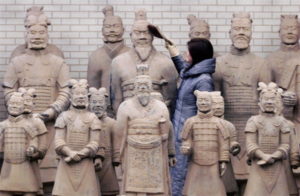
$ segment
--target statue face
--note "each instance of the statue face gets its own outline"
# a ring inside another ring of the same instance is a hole
[[[148,80],[144,80],[140,79],[137,82],[136,80],[135,87],[136,95],[138,99],[138,100],[142,106],[147,106],[150,100],[151,94],[151,87]]]
[[[189,37],[190,35],[190,39],[197,38],[201,38],[208,39],[209,41],[210,37],[210,32],[208,27],[206,26],[195,26],[190,32]]]
[[[17,116],[21,115],[24,111],[24,100],[22,97],[14,96],[13,96],[9,99],[8,104],[7,110],[8,108],[8,113],[12,116]]]
[[[198,109],[198,111],[201,112],[209,112],[211,110],[212,102],[211,97],[207,95],[201,95],[197,96],[197,104],[196,102]]]
[[[30,26],[27,30],[26,39],[28,46],[28,48],[32,49],[36,49],[37,50],[46,48],[48,43],[48,30],[45,26],[39,25],[32,25],[34,26]]]
[[[72,92],[71,101],[72,105],[77,108],[86,108],[88,105],[88,93],[86,88],[75,88],[71,90],[73,91]]]
[[[89,106],[92,112],[96,114],[98,118],[101,118],[106,112],[107,107],[106,102],[104,97],[100,96],[91,96],[90,100],[90,104]]]
[[[243,18],[241,19],[233,19],[230,32],[230,37],[232,41],[234,47],[240,50],[246,49],[250,46],[249,45],[251,39],[252,31],[251,27],[252,28],[251,22],[249,19],[245,19]]]
[[[280,26],[280,32],[279,30],[281,42],[288,45],[293,45],[297,43],[299,39],[299,29],[297,20],[286,20],[282,22]]]
[[[263,112],[270,113],[274,113],[276,108],[276,96],[273,94],[275,93],[267,92],[263,94],[260,100],[260,106]]]
[[[138,24],[134,24],[133,30],[132,31],[130,35],[131,37],[132,42],[134,47],[147,47],[152,46],[153,37],[151,33],[149,31],[147,25],[149,24],[146,22],[138,22],[140,23],[135,22]]]
[[[24,100],[24,113],[30,114],[33,110],[34,105],[33,101],[33,97],[29,95],[26,94],[23,96]]]
[[[224,114],[224,102],[222,98],[217,98],[213,99],[212,109],[213,109],[214,116],[218,117],[222,117]]]
[[[109,17],[104,20],[102,31],[104,38],[104,40],[108,42],[108,43],[112,43],[117,42],[122,40],[122,38],[124,31],[123,25],[119,18],[117,17]]]

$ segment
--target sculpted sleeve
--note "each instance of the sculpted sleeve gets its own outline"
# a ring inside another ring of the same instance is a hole
[[[169,122],[170,126],[170,128],[168,140],[168,153],[169,157],[171,157],[175,156],[176,152],[175,147],[175,140],[173,130],[173,126],[171,122]]]
[[[116,135],[120,138],[116,141],[115,142],[116,148],[119,148],[120,150],[120,158],[121,160],[124,152],[124,150],[126,141],[128,125],[128,119],[127,112],[128,106],[127,108],[127,103],[126,101],[121,104],[117,113],[116,131]]]
[[[186,145],[192,146],[192,132],[193,124],[194,120],[193,122],[193,117],[192,117],[188,119],[187,119],[184,124],[181,134],[182,143],[184,143]]]
[[[290,148],[290,133],[293,132],[294,127],[289,123],[285,120],[284,120],[282,124],[280,136],[281,138],[281,142],[278,148],[278,150],[282,152],[283,154],[283,159],[286,159],[288,156]]]
[[[65,155],[65,153],[63,151],[63,147],[67,146],[66,145],[65,139],[66,135],[66,123],[64,118],[64,114],[66,113],[61,113],[56,120],[55,125],[55,130],[56,130],[54,143],[57,154],[61,155]]]
[[[69,78],[69,69],[67,65],[63,62],[57,78],[57,81],[58,95],[55,101],[51,106],[58,114],[67,109],[69,105],[69,90],[68,86]]]
[[[249,158],[253,158],[255,155],[255,151],[259,149],[259,147],[257,141],[257,128],[256,126],[254,117],[251,117],[247,122],[245,129],[246,139],[246,145],[247,151]]]
[[[166,81],[166,85],[163,85],[162,88],[162,94],[164,98],[166,104],[169,108],[172,102],[175,101],[176,95],[177,84],[178,74],[172,62],[169,58],[166,57],[165,64],[166,62],[166,65],[163,70],[163,76]]]
[[[119,162],[120,160],[120,150],[118,144],[122,141],[119,141],[123,138],[118,137],[118,135],[116,129],[116,121],[114,120],[112,120],[111,129],[112,146],[112,161],[115,162]]]
[[[116,61],[117,58],[112,61],[112,69],[110,83],[111,81],[111,87],[110,92],[111,98],[111,102],[115,113],[117,113],[119,105],[120,105],[123,99],[121,86],[121,82],[122,82],[119,74],[118,71],[117,66],[118,68],[118,64]]]
[[[3,82],[3,86],[4,92],[5,102],[7,102],[12,92],[13,92],[17,91],[18,87],[17,80],[18,82],[18,77],[16,72],[14,60],[13,59],[9,65],[8,64],[7,70],[4,76]]]
[[[225,128],[221,126],[218,127],[219,131],[218,133],[219,147],[219,161],[224,162],[229,162],[229,137],[225,137],[223,133],[226,133],[226,130],[221,130]]]
[[[91,124],[90,129],[91,127],[90,136],[90,140],[86,147],[89,149],[90,149],[90,154],[93,156],[95,156],[98,150],[100,141],[98,140],[100,139],[101,123],[99,119],[98,119],[93,113],[91,117],[92,119]],[[103,156],[104,158],[104,153]],[[101,146],[103,146],[102,144]]]

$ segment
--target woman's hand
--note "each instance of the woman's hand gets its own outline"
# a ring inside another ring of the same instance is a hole
[[[168,49],[170,56],[173,57],[178,56],[180,53],[175,44],[174,45],[173,41],[171,45],[170,43],[166,41],[165,44],[166,49]]]

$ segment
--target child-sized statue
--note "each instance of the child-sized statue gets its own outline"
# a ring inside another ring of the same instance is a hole
[[[13,92],[8,100],[8,112],[9,116],[8,119],[0,123],[0,146],[1,150],[4,154],[4,160],[0,176],[0,196],[11,196],[18,194],[25,196],[36,196],[40,188],[39,183],[30,159],[32,159],[34,154],[36,154],[38,147],[38,132],[33,129],[29,120],[22,115],[24,111],[24,101],[23,94],[19,92]]]
[[[118,140],[121,138],[117,136],[115,127],[116,121],[113,119],[107,116],[107,100],[108,96],[107,92],[105,88],[97,89],[93,87],[89,89],[90,93],[90,111],[94,112],[102,124],[101,139],[105,148],[104,160],[102,164],[102,168],[98,168],[101,166],[97,161],[102,161],[97,158],[95,161],[95,166],[96,170],[101,169],[97,173],[101,189],[101,195],[112,196],[116,196],[119,192],[119,186],[117,177],[115,169],[115,166],[118,166],[120,162],[120,156],[119,149],[116,145]],[[101,151],[97,153],[102,153]]]
[[[86,80],[70,80],[71,96],[71,105],[69,110],[60,114],[55,123],[56,132],[55,139],[55,150],[60,157],[53,192],[52,194],[56,196],[99,196],[100,194],[99,186],[96,175],[93,162],[99,147],[99,143],[101,124],[96,115],[88,110],[88,86]]]
[[[195,90],[194,94],[196,95],[197,99],[198,114],[186,120],[182,133],[182,141],[181,152],[184,154],[191,154],[192,158],[188,167],[188,171],[183,191],[183,195],[190,196],[206,196],[210,195],[217,196],[226,196],[225,188],[220,176],[222,176],[226,169],[226,164],[229,160],[229,133],[221,124],[219,118],[213,116],[212,105],[212,98],[209,92]]]
[[[280,91],[275,83],[269,83],[267,86],[265,83],[259,82],[260,98],[259,100],[260,114],[252,117],[248,121],[245,129],[247,150],[248,157],[251,161],[251,166],[250,173],[244,196],[278,196],[289,195],[286,173],[284,163],[283,165],[283,160],[287,158],[289,154],[290,142],[289,140],[291,128],[290,124],[283,117],[276,114],[277,104],[277,95]]]
[[[37,132],[38,136],[38,147],[36,153],[33,154],[31,158],[31,163],[37,178],[38,182],[39,182],[40,190],[37,195],[44,195],[43,186],[41,178],[40,169],[39,170],[38,160],[42,160],[44,157],[47,151],[47,129],[44,123],[37,115],[33,114],[34,102],[33,100],[36,96],[35,89],[31,88],[30,87],[27,91],[25,88],[19,88],[18,91],[22,93],[23,93],[24,103],[24,111],[23,115],[25,119],[29,122],[32,127],[33,130]]]

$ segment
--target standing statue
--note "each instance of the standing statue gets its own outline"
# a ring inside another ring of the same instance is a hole
[[[109,90],[110,88],[110,82],[111,64],[113,59],[117,56],[123,53],[128,51],[130,48],[126,46],[123,39],[124,29],[123,25],[122,20],[119,16],[115,16],[113,8],[110,4],[102,10],[105,16],[103,21],[102,32],[104,43],[104,45],[93,52],[89,58],[88,69],[88,74],[87,72],[89,86],[97,88],[104,87]]]
[[[153,45],[153,35],[149,33],[148,26],[150,24],[146,19],[146,14],[144,10],[140,10],[136,12],[136,18],[130,35],[133,46],[133,49],[115,58],[112,63],[111,92],[111,98],[114,111],[116,112],[121,102],[134,95],[134,79],[137,74],[136,67],[139,64],[148,64],[149,68],[149,74],[152,80],[153,91],[161,92],[164,98],[166,104],[170,107],[172,101],[173,102],[176,95],[176,85],[178,74],[171,60],[161,52],[156,51]]]
[[[288,186],[285,168],[283,162],[289,155],[290,143],[289,139],[290,135],[291,127],[283,117],[276,114],[277,93],[280,93],[275,83],[270,83],[267,85],[263,83],[259,83],[260,97],[259,101],[260,113],[259,115],[253,116],[249,119],[245,128],[246,137],[247,153],[251,163],[251,168],[249,177],[244,196],[278,196],[289,195]]]
[[[173,166],[175,162],[174,151],[172,153],[168,152],[168,143],[170,135],[170,123],[168,110],[165,104],[151,96],[152,86],[151,78],[146,75],[138,75],[134,83],[135,92],[135,96],[122,102],[117,113],[117,133],[122,139],[120,151],[121,161],[123,172],[123,180],[121,194],[128,196],[137,196],[141,195],[148,196],[160,196],[171,195],[170,184],[169,165]]]
[[[241,152],[236,156],[231,159],[235,175],[241,192],[243,192],[248,176],[248,168],[246,162],[246,153],[244,128],[249,117],[258,113],[258,108],[257,103],[258,95],[256,91],[259,82],[262,81],[269,82],[271,79],[271,73],[268,68],[263,59],[250,52],[250,43],[252,31],[252,20],[247,12],[233,14],[233,18],[231,24],[230,37],[232,41],[231,52],[223,56],[217,57],[216,72],[214,75],[215,87],[221,91],[225,102],[225,119],[233,123],[237,130],[237,137],[241,147]]]
[[[37,152],[39,144],[38,137],[40,134],[32,125],[30,120],[26,118],[22,115],[24,111],[24,101],[23,94],[19,92],[13,92],[7,102],[9,118],[8,119],[0,123],[0,148],[4,155],[4,160],[0,176],[0,196],[12,196],[16,194],[20,194],[24,196],[36,196],[40,188],[39,180],[37,177],[34,165],[31,160]]]
[[[189,27],[190,25],[189,36],[190,40],[194,38],[202,38],[210,40],[211,36],[210,27],[208,23],[204,20],[203,19],[199,19],[194,15],[188,15],[187,19],[188,21]],[[214,53],[214,57],[215,57],[219,56],[219,54],[215,52]],[[187,55],[185,52],[184,57],[186,59],[187,59]]]
[[[117,145],[120,139],[117,134],[115,128],[116,120],[113,119],[107,116],[106,109],[107,111],[107,97],[108,95],[105,88],[101,88],[98,90],[93,87],[89,89],[90,93],[90,110],[95,113],[98,118],[101,122],[102,126],[101,137],[100,141],[104,144],[105,155],[104,153],[104,160],[100,169],[97,173],[98,178],[101,189],[101,196],[115,196],[119,194],[119,186],[117,177],[115,169],[115,166],[118,166],[120,164],[119,149]],[[96,170],[98,169],[98,165],[95,163]]]
[[[213,115],[216,117],[220,118],[220,123],[227,132],[229,132],[230,137],[229,140],[229,151],[231,155],[236,156],[240,151],[240,145],[237,140],[237,133],[234,125],[230,122],[224,119],[224,100],[222,96],[220,91],[213,91],[212,93],[211,91],[212,103],[212,107]],[[225,186],[226,192],[228,196],[233,195],[235,195],[238,191],[238,189],[236,181],[234,175],[233,168],[231,162],[227,162],[229,163],[226,166],[226,170],[223,176],[222,177],[223,182]]]
[[[43,52],[44,53],[50,53],[59,57],[64,58],[63,52],[55,45],[47,42],[48,42],[48,30],[47,27],[40,37],[41,41],[42,39],[44,43],[47,43]],[[12,59],[17,56],[21,55],[26,54],[27,50],[30,49],[30,39],[26,39],[25,42],[25,44],[22,44],[16,47],[11,54],[10,59]],[[26,17],[24,22],[26,23],[24,25],[27,30],[28,30],[29,27],[27,22],[28,18],[35,14],[33,13],[36,13],[36,16],[41,15],[41,14],[45,16],[43,11],[43,7],[33,6],[32,7],[27,9]],[[49,19],[47,19],[47,24],[48,26],[52,24],[51,23]],[[41,33],[37,31],[36,33]]]
[[[48,130],[47,147],[48,150],[44,159],[40,162],[41,175],[44,186],[45,195],[51,195],[56,169],[56,154],[55,156],[53,141],[55,133],[54,126],[55,117],[69,106],[69,91],[68,87],[69,73],[68,67],[62,58],[53,54],[47,52],[48,40],[48,32],[47,28],[49,23],[48,19],[41,9],[36,8],[29,9],[25,21],[26,31],[27,29],[26,38],[28,46],[24,54],[16,56],[12,59],[4,76],[3,86],[4,90],[5,100],[8,100],[12,92],[15,92],[20,86],[26,89],[33,88],[36,90],[36,96],[34,100],[35,107],[33,109],[33,113],[39,113],[39,117],[46,122],[46,126]]]
[[[300,56],[299,38],[300,34],[298,16],[296,15],[281,15],[281,19],[280,30],[279,32],[281,41],[281,45],[280,49],[272,53],[266,58],[271,67],[273,76],[273,80],[278,84],[278,86],[284,90],[283,97],[283,105],[284,103],[283,115],[288,119],[293,121],[296,126],[296,130],[300,128],[300,114],[299,110],[300,86],[300,81],[298,75],[300,72],[299,64]],[[293,181],[289,181],[290,190],[290,194],[294,195],[298,195],[300,187],[300,179],[299,175],[300,171],[299,169],[294,172],[298,174],[294,178],[288,178]],[[295,136],[291,138],[296,138],[296,143],[300,144],[300,133],[297,131]],[[293,185],[295,180],[297,184],[298,189]]]
[[[43,185],[41,179],[40,169],[39,168],[38,161],[43,159],[47,151],[47,129],[43,121],[35,115],[32,112],[34,108],[34,100],[32,100],[36,97],[35,90],[36,89],[30,88],[27,90],[24,88],[19,88],[18,91],[22,93],[23,93],[24,103],[24,111],[23,115],[25,119],[29,121],[29,122],[32,126],[32,129],[36,131],[39,135],[38,136],[38,147],[36,153],[34,153],[31,157],[31,163],[38,181],[40,188],[38,195],[44,195],[43,189]]]
[[[99,143],[101,124],[96,115],[88,110],[88,88],[87,81],[82,79],[78,81],[74,80],[70,80],[71,96],[71,105],[69,110],[60,114],[56,121],[55,126],[56,131],[55,138],[55,149],[60,158],[52,194],[55,196],[97,196],[101,195],[99,185],[94,167],[93,159],[95,158],[99,147]],[[104,153],[99,157],[104,158]]]
[[[212,105],[212,98],[209,92],[197,90],[194,92],[197,98],[198,115],[188,118],[185,122],[182,133],[182,141],[181,152],[184,154],[191,154],[192,157],[188,167],[188,171],[185,182],[183,193],[186,196],[226,196],[225,188],[220,176],[222,176],[226,169],[226,164],[229,160],[229,133],[220,123],[221,119],[213,116]]]

